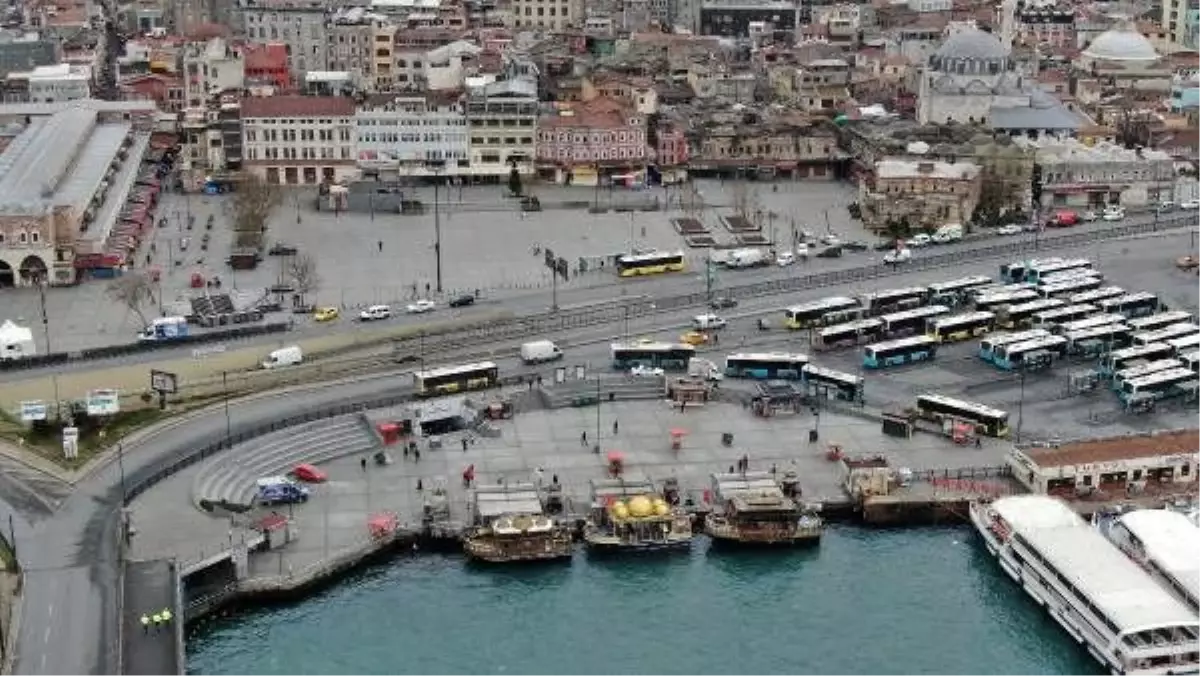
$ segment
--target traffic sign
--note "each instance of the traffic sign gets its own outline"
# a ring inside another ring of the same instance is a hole
[[[25,401],[21,402],[21,419],[25,422],[42,421],[47,419],[48,406],[42,401],[38,400],[36,401]]]
[[[173,394],[177,392],[177,375],[173,373],[157,370],[151,370],[150,375],[150,386],[152,390],[161,394]]]
[[[119,394],[117,390],[109,389],[101,389],[99,390],[93,390],[88,393],[86,401],[86,408],[89,416],[114,415],[120,411]]]

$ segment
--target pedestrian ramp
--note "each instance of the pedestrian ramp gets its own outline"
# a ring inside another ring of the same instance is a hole
[[[642,376],[615,375],[586,379],[569,379],[564,382],[543,386],[539,391],[546,408],[577,407],[594,405],[599,401],[666,399],[666,382],[663,376]]]
[[[125,562],[124,584],[122,589],[121,646],[121,673],[129,675],[184,674],[182,609],[180,604],[178,571],[169,559]],[[143,615],[148,619],[156,617],[160,620],[142,625]]]
[[[193,501],[202,511],[210,511],[216,506],[237,509],[251,506],[256,492],[256,481],[262,477],[286,475],[300,464],[319,464],[350,455],[370,453],[380,448],[380,442],[366,417],[361,412],[330,419],[316,421],[278,431],[238,445],[217,456],[200,470],[193,483]]]

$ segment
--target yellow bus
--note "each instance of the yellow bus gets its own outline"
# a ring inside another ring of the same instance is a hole
[[[928,321],[927,335],[940,343],[945,342],[955,342],[987,334],[994,328],[995,314],[991,312],[973,312],[969,313],[934,318]]]
[[[459,366],[442,367],[418,372],[413,374],[415,394],[420,397],[431,397],[457,393],[463,391],[491,388],[499,384],[498,366],[492,362],[481,362]]]
[[[616,264],[617,272],[620,277],[627,277],[683,271],[685,267],[683,251],[665,252],[655,252],[623,255],[617,258]]]

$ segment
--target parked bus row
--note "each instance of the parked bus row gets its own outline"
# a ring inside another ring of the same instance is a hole
[[[993,280],[985,276],[972,276],[924,286],[892,289],[865,294],[858,298],[843,296],[832,296],[789,307],[784,310],[784,325],[793,330],[812,328],[830,327],[855,321],[899,315],[926,307],[938,307],[951,308],[968,302],[973,290],[993,284]]]
[[[812,364],[807,355],[788,353],[737,353],[726,356],[724,373],[727,377],[766,380],[800,380],[811,393],[848,401],[862,401],[865,379],[859,375],[842,372]]]
[[[813,346],[818,349],[831,349],[856,345],[886,338],[897,338],[923,333],[928,319],[950,313],[950,308],[942,305],[931,305],[872,318],[862,319],[826,327],[814,332],[812,339]]]

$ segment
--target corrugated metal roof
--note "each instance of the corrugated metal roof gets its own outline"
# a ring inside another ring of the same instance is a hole
[[[1142,543],[1148,558],[1165,574],[1171,577],[1190,594],[1194,602],[1200,595],[1200,531],[1185,514],[1169,510],[1160,509],[1156,510],[1138,510],[1121,516],[1118,521]]]
[[[1122,631],[1174,625],[1196,625],[1196,618],[1183,604],[1168,593],[1097,530],[1085,522],[1061,500],[1045,496],[1027,495],[1003,498],[992,504],[993,508],[1009,526],[1019,536],[1055,570],[1104,614]]]
[[[541,514],[543,510],[540,498],[535,487],[530,484],[511,484],[502,486],[481,486],[475,490],[475,510],[479,517],[486,519],[508,514]]]

